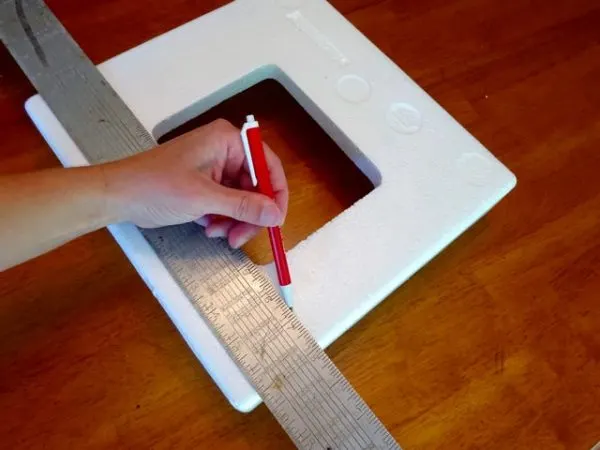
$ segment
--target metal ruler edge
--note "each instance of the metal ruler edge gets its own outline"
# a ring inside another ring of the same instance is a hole
[[[287,307],[271,283],[242,251],[231,249],[224,241],[208,239],[192,224],[149,230],[140,230],[172,276],[183,290],[286,432],[299,448],[314,449],[400,449],[397,443],[297,318]],[[0,38],[53,112],[92,165],[129,156],[156,146],[156,142],[80,48],[42,0],[0,0]]]

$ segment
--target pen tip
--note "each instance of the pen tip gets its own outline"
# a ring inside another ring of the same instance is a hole
[[[290,309],[293,309],[293,296],[292,285],[291,284],[284,286],[280,286],[282,296],[284,300]]]

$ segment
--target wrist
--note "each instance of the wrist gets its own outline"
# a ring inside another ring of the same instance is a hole
[[[116,163],[108,163],[92,167],[96,170],[101,182],[102,196],[102,209],[101,216],[106,225],[122,222],[129,220],[126,213],[124,194],[124,190],[122,184],[119,180],[117,167]]]

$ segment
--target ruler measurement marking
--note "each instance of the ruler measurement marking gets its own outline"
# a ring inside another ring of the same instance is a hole
[[[285,397],[288,403],[294,410],[299,420],[305,423],[305,428],[316,438],[322,433],[318,426],[312,423],[308,424],[306,420],[302,420],[303,414],[296,409],[295,402],[293,401],[293,397],[288,396],[286,392],[282,388],[278,391],[279,397]],[[278,376],[277,372],[273,375],[273,371],[270,365],[266,365],[268,366],[263,367],[263,371],[268,372],[272,382],[275,382]],[[250,339],[251,334],[249,331],[245,333],[241,333],[245,338]],[[269,386],[265,386],[264,392],[269,392]],[[286,390],[291,390],[289,383],[286,387]],[[241,328],[243,321],[239,321],[240,325],[238,326]],[[233,329],[234,328],[233,324],[230,320]],[[237,328],[237,323],[235,327]]]
[[[327,405],[331,411],[329,414],[325,411],[324,412],[327,418],[335,418],[336,415],[335,412],[325,397],[323,390],[327,390],[327,386],[320,383],[319,384],[317,379],[315,382],[319,385],[317,391],[322,398],[323,401],[318,403],[322,408],[324,408],[323,404]],[[353,436],[356,434],[354,429],[351,426],[347,428],[349,422],[347,418],[342,415],[342,416],[348,423],[340,423],[340,425],[347,429],[349,435]],[[306,359],[304,352],[300,351],[300,354],[296,354],[296,358],[302,358]],[[301,370],[305,372],[306,366],[298,363],[299,370]],[[308,379],[313,380],[315,379],[314,373],[307,374]],[[283,339],[288,339],[289,341],[289,336],[283,336]],[[360,436],[362,438],[368,441],[368,437]],[[307,361],[311,367],[312,365],[311,361]],[[333,392],[327,392],[331,395],[335,395]]]
[[[324,386],[317,382],[319,385],[319,389],[317,389],[317,392],[322,396],[324,401],[326,402],[325,394],[321,391],[326,390],[327,390],[327,386]],[[311,360],[308,360],[304,354],[304,352],[299,352],[301,353],[303,358],[306,359],[309,366],[314,369],[314,367]],[[297,365],[300,367],[300,370],[304,369],[307,366],[300,364]],[[311,380],[314,379],[314,375],[312,373],[308,375],[307,375]],[[290,339],[289,336],[283,336],[283,339]],[[328,392],[331,396],[336,394],[330,391]],[[349,429],[349,431],[352,431],[351,425]],[[326,403],[330,408],[331,408],[330,404]],[[344,417],[347,421],[347,418],[342,415],[342,417]],[[335,410],[334,412],[332,408],[332,412],[335,414]],[[290,342],[290,344],[295,344],[292,342]],[[346,423],[342,425],[346,426]]]
[[[266,365],[265,370],[271,375],[272,384],[267,390],[275,389],[281,395],[285,396],[291,403],[296,404],[295,400],[300,393],[296,388],[295,384],[290,382],[293,378],[293,373],[289,370],[282,370],[278,371],[273,369],[275,362],[279,362],[279,366],[287,365],[286,369],[289,369],[289,355],[282,355],[275,360],[271,358],[270,354],[266,352],[262,359],[269,359],[271,363]],[[305,412],[303,421],[306,427],[315,435],[327,435],[332,443],[335,442],[335,436],[331,436],[328,431],[319,420],[315,420],[314,415],[310,415]],[[275,387],[276,383],[282,383],[280,388]]]
[[[330,421],[329,419],[336,419],[336,412],[327,401],[323,392],[323,390],[327,390],[325,385],[324,386],[316,380],[313,373],[306,373],[306,366],[299,362],[295,365],[299,367],[299,371],[303,371],[309,380],[309,384],[311,380],[315,380],[315,383],[312,383],[313,387],[316,382],[318,385],[318,389],[315,389],[319,394],[322,398],[323,401],[317,403],[323,410],[324,416]],[[343,428],[347,430],[348,434],[352,436],[356,440],[355,433],[348,419],[342,415],[343,419],[345,419],[347,423],[339,423]],[[307,358],[303,351],[300,351],[295,354],[297,359],[300,358],[304,358],[310,366],[314,369],[312,362]],[[288,344],[294,345],[295,343],[291,341],[289,336],[284,333],[281,338],[288,340]],[[366,445],[370,439],[367,437],[359,436],[365,440]],[[330,408],[330,412],[325,411],[325,405]],[[336,395],[333,392],[329,391],[330,396]],[[240,282],[239,279],[234,281]],[[360,445],[362,443],[355,442]],[[343,434],[341,433],[336,433],[337,434]],[[339,431],[344,431],[343,429]],[[300,349],[299,347],[296,348]]]
[[[301,396],[310,396],[310,392],[306,392],[309,388],[313,388],[314,393],[312,397],[317,404],[321,407],[327,425],[335,429],[336,440],[339,444],[339,439],[343,439],[342,443],[346,448],[346,445],[350,445],[350,440],[354,440],[356,445],[362,445],[358,440],[356,430],[347,427],[335,410],[329,407],[329,411],[327,411],[327,406],[329,406],[325,397],[317,380],[313,377],[310,377],[311,382],[307,383],[302,387]],[[294,355],[293,357],[296,362],[295,366],[302,367],[301,362],[301,355]],[[347,448],[356,448],[355,446]]]
[[[288,382],[293,375],[293,368],[288,362],[289,352],[284,351],[284,346],[279,346],[279,351],[280,355],[275,356],[279,358],[280,366],[285,364],[289,370],[279,372],[270,368],[275,366],[275,362],[267,351],[262,357],[269,357],[271,364],[266,365],[264,369],[270,372],[273,384],[280,380],[280,375],[286,380],[284,387],[294,395],[290,401],[301,393],[295,389],[295,384]],[[237,319],[246,326],[247,330],[246,338],[252,342],[255,349],[260,354],[260,349],[261,343],[259,339],[255,339],[251,331],[254,327],[248,327],[246,320],[252,318],[252,310],[247,308],[247,317],[238,316]],[[331,436],[328,431],[317,419],[316,423],[312,419],[310,424],[306,424],[315,429],[315,433],[326,434],[330,437],[332,444],[335,442],[335,436]],[[231,283],[226,283],[225,289],[232,290],[231,284],[236,283],[242,284],[239,278],[237,279],[227,279]],[[272,342],[275,346],[281,337],[274,334],[275,338]],[[283,389],[276,389],[283,395],[288,397]],[[221,279],[226,276],[221,271],[220,277]],[[266,333],[272,332],[268,326]],[[244,299],[245,302],[250,303],[249,300]],[[259,322],[254,318],[257,326]],[[254,307],[260,307],[256,303]],[[220,263],[226,264],[225,260]],[[256,329],[260,329],[263,327],[257,327]]]
[[[322,410],[324,416],[328,422],[333,422],[336,417],[336,412],[327,402],[325,395],[322,391],[323,386],[316,380],[314,374],[306,371],[307,367],[303,365],[301,360],[305,359],[303,352],[298,352],[291,355],[295,362],[295,366],[300,369],[297,371],[302,371],[309,381],[302,386],[302,391],[299,395],[304,395],[304,391],[311,383],[315,387],[315,391],[321,398],[315,398],[315,400]],[[347,424],[338,422],[337,427],[336,435],[343,435],[344,430],[349,432],[352,430],[347,428]],[[310,382],[314,380],[314,384]],[[329,409],[327,412],[327,406]],[[352,433],[353,438],[356,439],[353,435]]]
[[[294,392],[295,396],[301,396],[306,386],[310,385],[310,380],[299,380],[302,384],[302,391],[295,390],[295,384],[289,382],[295,377],[300,378],[298,371],[294,371],[294,367],[299,364],[293,364],[295,359],[297,362],[296,352],[290,353],[281,355],[281,365],[285,364],[287,370],[282,371],[281,375],[284,379],[286,388]],[[337,432],[332,436],[323,424],[322,425],[317,417],[316,416],[317,424],[321,426],[321,429],[327,433],[331,439],[332,444],[336,442],[338,433]],[[262,358],[264,359],[268,358],[272,362],[268,366],[269,368],[275,365],[274,361],[271,357],[270,352],[266,351]],[[326,422],[331,422],[332,417],[330,415],[322,414],[322,415],[326,420]],[[319,402],[311,402],[316,407],[323,407]],[[267,344],[263,344],[259,341],[257,346],[264,345],[269,345]],[[275,344],[275,339],[268,342]],[[280,378],[276,373],[274,379]],[[271,329],[267,333],[273,334]]]
[[[294,386],[294,383],[289,383],[289,379],[294,373],[294,368],[290,361],[290,355],[285,355],[285,352],[279,352],[283,354],[281,358],[282,363],[287,365],[287,369],[284,374],[282,372],[283,377],[288,379],[287,385]],[[255,308],[246,308],[249,318],[254,318],[255,324],[259,326],[260,320],[256,319],[255,315],[257,307],[261,305],[255,302]],[[268,341],[272,343],[272,346],[275,346],[280,338],[280,335],[276,335],[271,327],[267,327],[266,333],[272,334],[273,338]],[[260,352],[260,346],[263,345],[260,338],[256,339],[252,336],[251,339],[256,343],[254,346],[257,352]],[[232,282],[227,284],[227,289],[231,290],[233,289],[232,284],[235,283],[241,284],[241,280],[237,279],[233,279]],[[303,391],[306,386],[310,384],[313,377],[301,380],[303,385]],[[331,422],[335,417],[330,414],[325,414],[325,410],[323,416],[326,417],[328,422]],[[268,356],[272,363],[275,361],[273,361],[269,352],[264,352],[267,354],[262,356]],[[323,408],[322,402],[319,402],[314,405]],[[335,442],[335,436],[332,436],[332,442]],[[292,358],[299,352],[291,354]],[[301,392],[295,391],[297,396]],[[253,296],[249,296],[250,301]],[[231,292],[235,295],[237,293]]]

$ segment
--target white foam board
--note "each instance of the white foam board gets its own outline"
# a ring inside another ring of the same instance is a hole
[[[98,65],[100,70],[149,131],[157,137],[259,81],[270,77],[280,81],[376,185],[376,189],[290,251],[289,260],[295,288],[295,311],[322,347],[330,344],[485,213],[515,186],[516,177],[392,62],[324,0],[238,0]],[[108,227],[200,361],[235,408],[249,412],[261,401],[133,225],[118,224]],[[81,153],[39,95],[27,101],[26,110],[65,167],[88,164]],[[264,267],[272,277],[273,267]]]

